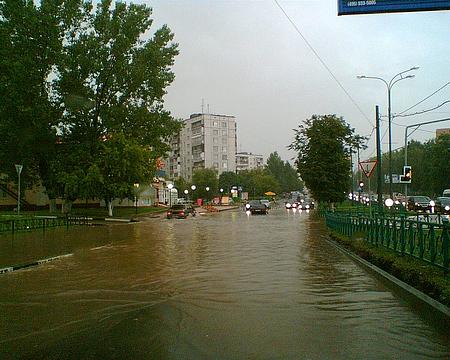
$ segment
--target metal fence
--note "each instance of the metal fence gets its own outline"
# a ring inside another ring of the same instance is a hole
[[[352,236],[356,233],[361,233],[367,242],[376,246],[381,246],[394,251],[399,254],[413,257],[427,262],[443,269],[447,272],[449,271],[449,233],[450,229],[448,220],[441,223],[426,222],[408,218],[404,216],[397,217],[373,216],[327,212],[325,215],[326,223],[328,227],[346,236]]]
[[[39,229],[43,229],[52,228],[60,226],[79,225],[89,225],[92,219],[87,217],[73,216],[67,216],[65,217],[38,217],[22,218],[14,219],[0,220],[0,233],[8,232],[13,233],[19,231],[23,231]]]

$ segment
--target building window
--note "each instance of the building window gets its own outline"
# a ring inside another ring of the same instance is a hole
[[[213,151],[214,153],[218,153],[219,151],[219,147],[217,146],[213,146]]]
[[[224,129],[222,131],[222,136],[227,136],[227,131],[228,130]]]
[[[218,160],[219,159],[219,155],[216,153],[217,154],[213,154],[213,158],[214,160]]]
[[[225,136],[223,139],[222,137],[222,143],[223,145],[227,145],[228,140]]]
[[[228,147],[224,146],[222,148],[222,153],[226,153],[225,154],[227,153],[227,148]]]
[[[214,136],[218,136],[219,134],[219,130],[213,130],[213,134]]]
[[[218,138],[213,138],[213,144],[217,144],[218,142]]]
[[[222,122],[222,128],[226,128],[227,126],[227,122]]]
[[[218,121],[213,121],[213,127],[218,127],[219,126]]]
[[[227,162],[225,161],[226,162],[222,162],[222,167],[223,169],[227,169]]]
[[[227,155],[222,155],[222,160],[227,160]]]
[[[217,169],[219,166],[218,162],[213,162],[213,168]]]

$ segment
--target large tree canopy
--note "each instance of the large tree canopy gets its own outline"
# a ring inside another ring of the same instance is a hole
[[[103,197],[106,201],[133,194],[133,182],[150,183],[157,158],[165,155],[169,137],[180,129],[180,125],[162,105],[166,87],[175,79],[171,68],[178,51],[169,28],[165,25],[150,34],[151,10],[148,6],[118,2],[113,5],[111,0],[94,1],[76,0],[42,0],[38,2],[27,0],[1,0],[0,5],[0,129],[0,171],[13,174],[15,162],[24,164],[24,175],[31,181],[42,180],[50,197],[60,196],[68,200],[84,197]]]
[[[350,186],[351,179],[350,158],[350,147],[364,138],[355,138],[354,131],[349,125],[345,123],[344,119],[335,115],[314,115],[309,119],[305,120],[295,131],[295,139],[289,147],[297,152],[297,156],[296,163],[298,171],[305,184],[316,200],[329,203],[343,201]]]

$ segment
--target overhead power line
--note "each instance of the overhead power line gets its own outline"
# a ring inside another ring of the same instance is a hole
[[[424,110],[417,112],[409,114],[399,115],[395,115],[395,117],[405,117],[414,116],[422,114],[429,112],[430,112],[439,108],[446,104],[450,103],[450,100],[446,100],[448,101],[445,101],[439,105],[434,107],[430,109]]]
[[[433,96],[440,91],[450,84],[450,81],[449,81],[431,94],[426,97],[417,103],[404,110],[396,115],[397,116],[406,112],[417,106],[422,103],[428,99]]]
[[[342,84],[337,78],[332,71],[314,48],[303,34],[298,27],[289,16],[283,8],[279,3],[278,0],[273,0],[276,4],[296,31],[316,57],[323,66],[328,72],[338,85],[344,92],[350,100],[356,107],[363,116],[372,127],[374,127],[373,123],[372,123],[368,117],[346,89]]]

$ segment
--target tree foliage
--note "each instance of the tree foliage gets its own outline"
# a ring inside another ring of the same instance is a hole
[[[192,183],[195,184],[196,188],[193,195],[195,199],[200,198],[210,200],[214,194],[218,194],[218,180],[217,171],[213,169],[209,168],[203,169],[198,169],[194,171],[192,179]],[[209,190],[205,190],[208,186]]]
[[[450,180],[450,174],[448,164],[450,164],[450,135],[441,135],[439,138],[430,140],[423,143],[413,140],[408,145],[408,163],[412,168],[412,179],[411,184],[408,184],[408,194],[427,195],[433,197],[441,195],[444,189],[449,188]],[[404,163],[404,149],[400,149],[392,152],[392,170],[394,174],[402,174]],[[382,154],[382,174],[386,175],[389,173],[388,164],[388,153]],[[398,192],[404,192],[404,184],[393,184],[393,191]],[[388,194],[389,188],[389,184],[383,183],[383,192]]]
[[[283,161],[280,157],[277,152],[275,152],[270,154],[265,167],[267,173],[275,178],[278,182],[280,191],[285,193],[293,191],[300,190],[303,188],[303,184],[298,175],[297,171],[291,165],[288,161]]]
[[[13,175],[15,162],[24,165],[24,180],[43,182],[50,197],[59,196],[71,201],[83,197],[103,197],[107,202],[130,194],[136,181],[149,183],[155,170],[156,159],[168,151],[168,138],[179,130],[180,124],[163,108],[166,87],[175,79],[171,68],[178,51],[171,32],[167,26],[163,26],[150,35],[151,10],[148,6],[117,2],[113,7],[112,0],[103,0],[99,2],[79,0],[42,0],[36,3],[28,0],[2,0],[0,6],[0,132],[0,172]]]
[[[335,115],[314,115],[309,119],[305,120],[295,131],[295,138],[289,148],[297,152],[296,166],[298,171],[306,186],[311,192],[314,198],[319,201],[330,203],[343,201],[350,186],[351,179],[350,158],[350,148],[362,139],[355,138],[354,131],[342,118]]]

